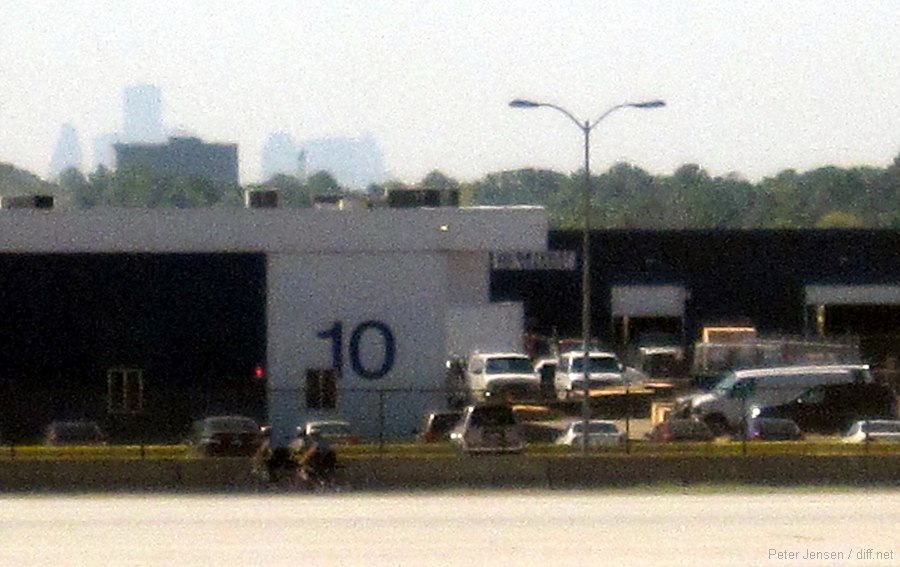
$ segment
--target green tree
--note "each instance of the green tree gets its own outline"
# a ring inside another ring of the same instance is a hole
[[[850,212],[844,211],[832,211],[822,216],[817,222],[815,226],[817,228],[862,228],[866,227],[866,223],[856,215]]]
[[[312,201],[318,196],[339,193],[341,188],[334,176],[330,173],[326,171],[319,171],[309,176],[305,184],[307,193]]]
[[[268,189],[273,189],[278,192],[281,205],[287,207],[310,207],[312,204],[312,199],[308,187],[301,180],[294,176],[282,174],[277,174],[264,183],[261,187]]]
[[[447,176],[438,170],[434,170],[425,176],[419,184],[422,189],[445,191],[459,190],[459,182]]]
[[[100,164],[87,178],[88,184],[83,194],[77,196],[76,202],[76,206],[83,208],[91,208],[109,204],[109,200],[112,193],[115,182],[115,173]]]
[[[188,208],[208,206],[219,202],[222,196],[213,182],[209,179],[193,176],[177,176],[152,184],[153,190],[150,206],[156,208]]]
[[[86,177],[77,168],[68,168],[60,173],[59,177],[57,182],[59,186],[58,198],[62,201],[61,205],[66,206],[70,205],[79,208],[83,208],[82,199],[89,198],[90,189],[91,187]]]
[[[8,196],[23,195],[55,195],[57,187],[44,181],[34,174],[6,163],[0,163],[0,195]]]

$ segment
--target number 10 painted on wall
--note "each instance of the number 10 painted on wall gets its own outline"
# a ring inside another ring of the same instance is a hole
[[[370,320],[359,324],[353,330],[350,336],[348,353],[352,370],[363,379],[376,380],[384,378],[392,369],[395,361],[396,347],[394,336],[389,326],[382,322],[375,320]],[[365,366],[360,357],[360,344],[365,334],[369,331],[379,333],[383,342],[383,352],[381,358],[381,364],[374,368]],[[343,372],[343,322],[335,321],[331,328],[317,333],[318,338],[331,340],[332,366],[339,371]]]

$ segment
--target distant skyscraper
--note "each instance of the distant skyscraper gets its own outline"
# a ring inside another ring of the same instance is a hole
[[[128,143],[159,143],[166,140],[162,122],[162,102],[160,89],[154,85],[146,84],[126,87],[124,91],[124,123],[123,142]]]
[[[300,151],[291,136],[283,132],[277,132],[269,135],[262,150],[261,159],[261,165],[262,181],[267,181],[278,174],[302,177],[303,169],[300,160]]]
[[[386,179],[383,156],[373,136],[367,134],[358,139],[344,138],[328,138],[305,141],[301,147],[306,163],[306,174],[310,175],[320,171],[326,171],[332,174],[341,186],[356,189],[364,189],[372,183],[381,183]]]
[[[116,167],[118,171],[136,170],[149,174],[154,180],[162,182],[177,177],[194,177],[209,180],[223,192],[239,184],[238,150],[237,144],[215,144],[205,143],[196,138],[170,138],[166,144],[116,144],[114,147],[116,155]]]
[[[116,159],[114,145],[119,143],[119,135],[114,133],[105,133],[97,136],[93,139],[93,152],[94,168],[102,166],[109,170],[114,170],[116,166]]]
[[[81,169],[82,165],[82,154],[77,132],[72,124],[67,123],[62,125],[57,143],[51,161],[49,171],[49,178],[56,179],[65,170],[70,168]]]

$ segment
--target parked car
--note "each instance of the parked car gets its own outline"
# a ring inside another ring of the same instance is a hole
[[[85,420],[78,420],[76,421],[55,421],[48,425],[45,434],[45,444],[54,446],[73,445],[94,445],[105,444],[107,441],[107,437],[97,422]]]
[[[458,425],[462,418],[463,411],[458,410],[444,410],[429,412],[425,417],[422,430],[418,436],[421,441],[426,442],[436,442],[449,440],[451,431]]]
[[[511,405],[495,403],[482,403],[469,406],[465,409],[461,424],[451,434],[451,440],[457,442],[463,452],[471,454],[476,453],[522,453],[525,445],[523,432]]]
[[[900,443],[900,420],[861,420],[853,423],[842,437],[842,441],[848,443],[879,442],[879,443],[888,442]]]
[[[884,383],[863,383],[827,384],[813,387],[794,399],[784,404],[759,409],[757,413],[759,417],[778,417],[793,419],[801,429],[806,432],[833,433],[846,431],[853,422],[863,418],[876,419],[897,419],[897,399],[893,390]]]
[[[618,446],[624,444],[626,440],[625,433],[621,431],[613,421],[603,420],[590,420],[588,423],[588,430],[587,439],[588,445],[592,447],[603,446]],[[556,444],[572,446],[581,446],[582,442],[584,427],[584,421],[575,421],[569,424],[569,425],[561,436],[556,440]]]
[[[747,420],[745,431],[745,438],[738,434],[735,439],[740,440],[745,439],[749,441],[793,441],[802,440],[804,436],[797,423],[790,419],[781,418],[756,417]]]
[[[508,352],[475,352],[468,357],[465,368],[465,382],[471,400],[480,401],[498,400],[507,402],[538,399],[540,392],[540,380],[528,356],[520,353]]]
[[[535,362],[534,368],[539,380],[541,397],[545,399],[552,399],[555,395],[555,388],[554,384],[555,380],[556,369],[559,361],[555,358],[542,358]]]
[[[556,370],[554,384],[557,397],[561,400],[566,400],[583,395],[585,375],[584,359],[585,355],[584,351],[572,350],[560,355]],[[624,373],[625,369],[615,353],[607,351],[589,351],[588,356],[588,365],[587,372],[590,389],[596,389],[625,383]]]
[[[868,365],[843,365],[793,366],[739,370],[731,372],[710,391],[679,399],[675,413],[686,413],[691,417],[702,420],[717,434],[739,430],[746,417],[751,416],[753,409],[779,405],[789,402],[813,387],[828,384],[872,383],[873,379]]]
[[[634,366],[652,379],[671,379],[682,378],[687,375],[686,365],[683,347],[675,345],[666,345],[662,346],[642,346],[637,349]]]
[[[704,422],[693,419],[687,419],[676,418],[666,420],[655,425],[651,431],[646,436],[649,442],[704,442],[714,440],[715,436],[708,426]]]
[[[298,438],[317,436],[326,440],[332,444],[359,444],[360,438],[348,421],[337,419],[329,420],[314,420],[306,422],[304,425],[298,428]]]
[[[256,453],[263,441],[262,431],[257,422],[248,417],[237,415],[210,416],[194,422],[187,443],[203,456],[251,456]]]

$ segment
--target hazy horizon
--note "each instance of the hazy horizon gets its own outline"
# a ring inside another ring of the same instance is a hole
[[[93,138],[123,129],[123,90],[127,85],[156,84],[161,90],[164,127],[192,133],[207,141],[239,144],[241,182],[259,181],[261,149],[270,133],[283,131],[297,140],[371,135],[382,150],[389,177],[416,182],[434,169],[461,180],[474,180],[490,172],[531,167],[567,172],[581,168],[583,139],[573,123],[552,109],[510,109],[508,101],[520,97],[561,105],[582,120],[595,118],[609,107],[627,101],[665,99],[667,108],[652,110],[624,109],[607,118],[592,134],[592,170],[599,174],[616,162],[628,162],[655,174],[669,174],[685,163],[697,163],[715,176],[736,172],[753,181],[789,168],[803,171],[826,165],[887,167],[900,152],[900,11],[893,1],[741,3],[733,2],[604,3],[572,0],[551,5],[535,1],[512,3],[370,1],[346,4],[307,1],[298,3],[77,1],[63,5],[3,0],[4,19],[0,20],[0,161],[45,176],[63,123],[75,126],[87,167],[94,163]]]

